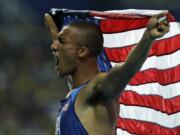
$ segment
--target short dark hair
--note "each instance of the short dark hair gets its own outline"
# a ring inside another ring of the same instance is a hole
[[[90,22],[79,21],[77,22],[73,22],[69,24],[70,27],[74,27],[78,29],[80,34],[79,36],[80,36],[78,43],[79,44],[83,46],[85,46],[90,50],[90,54],[96,56],[103,50],[103,43],[104,41],[102,32],[100,28],[95,24]]]

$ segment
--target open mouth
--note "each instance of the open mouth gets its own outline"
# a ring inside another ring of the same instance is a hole
[[[55,58],[56,65],[58,65],[59,61],[58,57],[56,55]]]
[[[55,70],[58,70],[59,59],[56,55],[55,57],[55,62],[56,66],[55,64]]]

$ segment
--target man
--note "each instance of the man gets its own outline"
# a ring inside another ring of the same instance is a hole
[[[51,48],[55,57],[56,61],[56,66],[55,68],[59,76],[68,78],[71,85],[72,89],[66,98],[62,103],[57,119],[56,128],[56,135],[116,135],[116,124],[119,112],[119,107],[118,98],[121,93],[124,89],[127,84],[130,80],[141,67],[145,60],[151,47],[152,43],[154,40],[163,36],[169,31],[169,24],[167,20],[158,21],[168,13],[163,13],[158,15],[153,16],[150,20],[142,38],[136,47],[132,50],[124,64],[113,67],[109,72],[105,73],[100,73],[98,69],[97,62],[97,55],[101,52],[103,45],[103,38],[102,33],[98,27],[94,25],[89,23],[79,22],[74,22],[62,28],[61,32],[58,32],[57,28],[51,16],[48,14],[45,15],[45,20],[48,27],[49,27],[53,42]]]

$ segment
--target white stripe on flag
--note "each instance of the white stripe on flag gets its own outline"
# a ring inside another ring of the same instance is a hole
[[[137,44],[140,40],[141,39],[144,32],[146,28],[143,28],[141,29],[128,31],[120,33],[103,34],[104,38],[104,47],[112,48],[116,48],[123,47],[135,44]],[[170,25],[170,32],[166,34],[166,35],[161,38],[160,38],[157,40],[169,38],[174,36],[180,33],[180,23],[175,22],[171,22]]]
[[[141,71],[144,70],[146,70],[150,68],[165,69],[171,68],[175,67],[180,64],[180,59],[176,59],[179,58],[180,58],[180,50],[173,53],[173,54],[161,56],[152,56],[148,58],[147,59],[143,65],[141,69]],[[118,66],[118,63],[112,62],[110,62],[112,66],[115,66],[117,64]]]
[[[107,11],[105,12],[116,13],[130,14],[133,15],[133,14],[136,15],[147,15],[151,16],[157,14],[167,11],[168,10],[145,10],[131,9],[127,9],[123,10],[117,10]]]
[[[176,82],[178,83],[171,84],[164,86],[163,86],[158,83],[150,83],[136,86],[132,86],[128,85],[126,86],[125,90],[131,90],[138,93],[138,94],[145,95],[156,95],[161,96],[165,99],[167,99],[175,97],[180,95],[180,82]]]
[[[168,115],[165,113],[148,108],[143,107],[131,106],[126,106],[121,104],[120,107],[120,117],[129,119],[133,119],[142,121],[155,123],[162,126],[170,128],[174,128],[180,125],[180,111],[179,113],[171,114],[173,115]]]
[[[118,132],[116,132],[117,134],[118,135],[133,135],[128,132],[119,128],[118,127],[116,131]]]

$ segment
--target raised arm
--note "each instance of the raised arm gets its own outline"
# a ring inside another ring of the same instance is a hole
[[[162,14],[156,15],[151,18],[149,22],[146,30],[143,35],[142,39],[140,41],[136,46],[131,52],[128,56],[128,57],[125,63],[121,65],[118,65],[114,67],[106,74],[102,74],[100,78],[101,78],[98,84],[97,85],[96,90],[100,92],[104,97],[104,98],[111,99],[116,99],[123,90],[128,83],[135,74],[135,73],[139,71],[147,57],[149,51],[152,45],[152,43],[154,40],[163,36],[169,31],[169,24],[167,20],[165,20],[161,22],[159,22],[159,19],[166,15],[168,13],[164,13]]]

